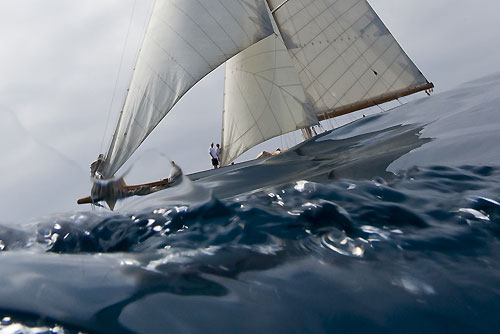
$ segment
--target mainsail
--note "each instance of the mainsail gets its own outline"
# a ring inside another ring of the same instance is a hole
[[[98,171],[105,178],[112,177],[185,93],[207,74],[236,54],[262,39],[270,35],[273,31],[265,3],[261,0],[157,0],[143,43],[123,110],[121,114],[109,149]]]
[[[298,72],[302,83],[313,104],[319,119],[333,117],[391,100],[418,91],[433,87],[422,74],[402,49],[366,0],[268,0],[275,19]]]

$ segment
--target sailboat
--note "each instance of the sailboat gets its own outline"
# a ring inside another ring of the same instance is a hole
[[[105,180],[112,178],[188,90],[220,65],[225,63],[225,79],[222,136],[221,166],[226,166],[249,149],[272,138],[300,129],[305,140],[315,135],[314,127],[321,121],[357,111],[422,91],[430,92],[434,88],[404,51],[366,0],[156,0],[126,98],[107,153],[100,156],[91,169],[93,178]],[[120,191],[113,193],[119,198],[151,192],[168,187],[172,180],[168,179],[148,184],[127,187],[122,180],[115,183]],[[93,203],[106,199],[102,192],[93,191],[90,197],[78,200],[78,204]]]

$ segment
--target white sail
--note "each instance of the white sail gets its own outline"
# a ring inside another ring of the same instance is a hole
[[[142,47],[126,101],[111,144],[104,161],[99,168],[100,174],[107,178],[113,176],[177,102],[190,88],[207,74],[234,55],[260,40],[268,36],[273,32],[266,5],[262,0],[157,0]]]
[[[275,137],[302,128],[314,125],[318,123],[312,104],[307,98],[289,54],[282,40],[278,34],[274,34],[250,47],[231,59],[226,64],[225,92],[222,137],[222,151],[221,166],[226,165],[254,146]]]
[[[422,90],[432,87],[405,53],[366,0],[267,0],[270,6],[286,46],[289,50],[307,94],[314,104],[318,117],[327,114],[331,117],[339,115],[342,110],[352,111],[370,106],[370,101],[384,102],[402,96],[407,92]]]

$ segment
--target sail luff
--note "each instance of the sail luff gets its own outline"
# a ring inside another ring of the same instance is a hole
[[[224,84],[223,95],[222,115],[221,122],[221,137],[220,141],[221,145],[220,150],[220,156],[218,157],[221,161],[219,161],[219,163],[221,167],[223,166],[222,162],[222,158],[227,154],[224,152],[224,148],[225,128],[225,115],[226,111],[224,102],[226,98],[226,87]],[[227,78],[227,66],[225,66],[224,71],[224,82],[226,82]]]
[[[104,158],[97,171],[95,171],[99,173],[92,176],[102,178],[109,178],[113,175],[105,175],[104,169],[108,161],[108,156],[111,152],[111,148],[115,146],[117,138],[118,132],[117,130],[122,120],[123,112],[125,108],[130,91],[130,86],[134,79],[135,71],[135,66],[132,71],[131,77],[129,81],[129,86],[121,107],[118,119],[116,123],[116,127],[111,139],[108,150]],[[138,51],[137,56],[136,54],[135,64],[137,64],[142,48],[145,39],[151,23],[151,19],[156,7],[158,0],[155,0],[152,7],[150,7],[148,12],[149,16],[147,19],[146,29],[144,31],[141,42],[141,46]]]

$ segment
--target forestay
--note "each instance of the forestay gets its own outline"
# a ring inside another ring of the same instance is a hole
[[[333,117],[351,111],[370,106],[370,101],[381,102],[403,96],[407,92],[422,90],[432,86],[405,53],[366,0],[268,0],[286,46],[290,53],[305,90],[312,101],[319,118]]]
[[[222,135],[222,153],[221,166],[226,165],[252,147],[274,137],[318,123],[312,104],[307,97],[290,56],[280,36],[278,29],[274,27],[275,33],[245,50],[231,59],[226,63],[225,92]]]
[[[99,169],[100,174],[106,178],[112,177],[177,102],[190,88],[207,74],[236,54],[273,33],[265,2],[258,0],[157,0],[145,37],[125,104],[107,154]]]

